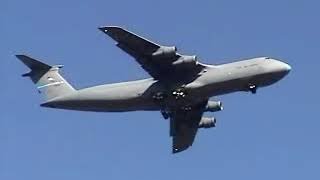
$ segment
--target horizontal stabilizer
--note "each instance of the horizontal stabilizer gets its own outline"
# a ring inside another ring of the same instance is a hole
[[[32,58],[25,55],[17,55],[15,56],[19,59],[27,66],[32,70],[35,69],[46,69],[48,70],[52,67],[48,65]]]
[[[17,55],[15,56],[28,67],[29,67],[31,71],[22,75],[24,77],[30,77],[35,84],[46,72],[47,72],[53,67],[51,66],[46,64],[32,58],[25,55]]]

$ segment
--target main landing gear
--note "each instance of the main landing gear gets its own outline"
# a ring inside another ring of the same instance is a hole
[[[175,98],[175,99],[179,100],[180,99],[185,98],[186,94],[182,89],[178,89],[174,91],[173,90],[172,94]]]
[[[155,103],[162,107],[160,112],[164,118],[165,119],[169,119],[172,115],[173,114],[169,111],[166,108],[168,104],[165,103],[171,103],[174,99],[177,101],[184,99],[186,96],[186,94],[184,90],[180,88],[180,89],[175,90],[170,93],[160,92],[155,93],[152,97]],[[191,106],[184,106],[180,109],[186,112],[190,111],[192,109]]]
[[[168,96],[166,94],[161,92],[157,92],[157,93],[153,95],[153,99],[158,102],[163,102],[163,100]]]
[[[177,100],[178,100],[182,99],[186,97],[186,92],[182,89],[178,89],[173,91],[172,91],[171,95]],[[162,92],[158,92],[154,94],[152,98],[156,101],[159,102],[163,102],[168,96],[168,94]]]

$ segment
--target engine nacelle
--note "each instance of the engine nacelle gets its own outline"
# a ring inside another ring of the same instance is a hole
[[[216,122],[216,118],[212,117],[202,117],[202,118],[199,124],[198,128],[210,128],[215,127]]]
[[[206,110],[204,111],[215,112],[223,110],[222,102],[220,101],[208,101],[206,108]]]
[[[176,61],[172,63],[175,66],[183,65],[184,66],[190,66],[188,65],[192,66],[196,65],[198,61],[197,60],[197,56],[183,56],[181,57]]]
[[[152,54],[152,57],[157,58],[167,58],[174,57],[176,56],[177,48],[174,46],[170,47],[166,46],[161,46],[157,51]]]

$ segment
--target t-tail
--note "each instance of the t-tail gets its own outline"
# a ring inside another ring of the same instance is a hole
[[[22,75],[24,77],[30,77],[30,78],[36,85],[39,93],[43,94],[45,102],[46,101],[48,101],[54,98],[68,94],[76,91],[59,73],[59,69],[64,66],[61,65],[51,66],[39,61],[29,57],[25,55],[16,55],[16,57],[20,60],[27,66],[31,69],[31,71],[27,73]]]

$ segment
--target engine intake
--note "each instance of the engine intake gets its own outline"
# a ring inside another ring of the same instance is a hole
[[[201,121],[200,122],[198,127],[201,128],[210,128],[215,127],[216,122],[216,118],[212,117],[202,117]]]
[[[206,108],[206,111],[213,112],[215,112],[223,110],[222,102],[220,101],[208,101]]]
[[[152,54],[152,57],[157,58],[169,58],[174,57],[176,56],[177,48],[175,46],[169,47],[171,46],[161,46],[157,51]]]

